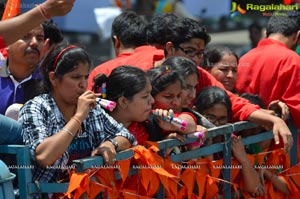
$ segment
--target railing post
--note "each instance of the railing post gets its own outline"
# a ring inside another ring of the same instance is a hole
[[[223,179],[228,182],[232,181],[231,180],[231,169],[229,169],[231,165],[231,135],[230,133],[226,133],[224,136],[225,139],[223,152],[224,166],[224,167],[222,171],[223,175]],[[231,185],[228,183],[224,183],[224,187],[225,199],[230,199],[231,197]],[[227,128],[231,128],[233,127],[229,127]]]
[[[294,142],[289,154],[290,154],[290,162],[291,166],[293,166],[297,164],[297,160],[298,154],[297,156],[298,140],[298,131],[299,129],[293,124],[291,119],[289,120],[288,121],[288,125],[293,137],[293,140]]]
[[[21,199],[31,199],[32,197],[29,193],[28,189],[28,185],[32,180],[32,174],[31,170],[32,168],[30,156],[30,151],[28,146],[20,145],[4,145],[0,146],[0,153],[7,154],[12,154],[16,155],[17,165],[17,174],[18,180],[19,194]]]

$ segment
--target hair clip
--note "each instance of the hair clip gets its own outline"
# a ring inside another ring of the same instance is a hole
[[[102,83],[101,88],[101,94],[102,98],[106,98],[107,95],[106,90],[106,83]]]

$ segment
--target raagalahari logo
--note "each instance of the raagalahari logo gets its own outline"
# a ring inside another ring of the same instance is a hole
[[[238,3],[233,1],[230,13],[231,11],[231,16],[233,17],[237,15],[243,15],[250,11],[257,11],[261,12],[264,16],[270,16],[275,11],[286,11],[299,10],[299,6],[298,4],[290,5],[291,1],[289,0],[284,0],[283,3],[279,4],[275,4],[271,3],[269,4],[260,4],[246,3],[245,6],[240,6],[242,5]]]

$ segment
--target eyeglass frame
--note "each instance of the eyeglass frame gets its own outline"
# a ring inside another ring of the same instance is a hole
[[[229,122],[229,118],[224,116],[225,117],[218,118],[213,115],[209,114],[202,114],[207,120],[214,124],[218,121],[218,124],[223,125],[227,124]],[[222,121],[223,120],[225,121]]]
[[[178,45],[178,46],[174,48],[177,49],[178,49],[185,53],[187,56],[191,57],[195,57],[197,54],[197,57],[202,58],[204,56],[205,52],[205,50],[203,49],[199,51],[195,50],[197,49],[191,50],[190,50],[183,48]],[[194,49],[190,47],[189,47],[187,48]],[[190,54],[191,53],[193,54]]]

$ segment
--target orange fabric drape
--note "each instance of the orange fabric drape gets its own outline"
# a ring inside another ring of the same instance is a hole
[[[5,20],[13,17],[19,14],[20,14],[20,8],[21,0],[8,0],[6,4],[6,5],[2,18],[2,20]]]
[[[231,182],[226,182],[219,178],[222,170],[223,160],[211,161],[207,159],[193,160],[183,163],[174,163],[169,158],[163,158],[157,154],[158,148],[154,144],[148,148],[141,146],[134,147],[134,156],[130,159],[117,162],[118,169],[93,169],[84,174],[73,173],[71,177],[69,188],[66,194],[69,198],[78,198],[82,193],[86,192],[90,199],[94,197],[101,191],[104,191],[107,196],[111,198],[120,198],[129,199],[134,198],[145,199],[153,197],[158,191],[160,185],[162,185],[165,191],[165,199],[172,198],[189,198],[187,199],[219,197],[219,183],[230,183],[235,193],[239,187],[243,194],[244,198],[251,198],[250,194],[243,191],[244,190],[242,181],[238,184],[233,183],[238,176],[240,169],[232,169],[231,177]],[[293,199],[300,194],[300,165],[289,168],[289,155],[285,153],[281,148],[268,153],[264,152],[249,156],[250,161],[253,165],[258,164],[265,167],[270,171],[283,178],[291,194],[287,196],[275,189],[271,181],[266,180],[264,185],[267,192],[264,197],[255,197],[259,199],[274,198],[279,199],[284,198]],[[130,163],[137,168],[137,175],[128,177]],[[121,180],[116,180],[113,173],[117,170],[121,173]],[[282,165],[282,171],[272,168],[268,168],[268,165]],[[233,159],[231,165],[237,168],[238,162]],[[137,186],[126,186],[135,182]],[[137,191],[138,186],[144,192]]]

